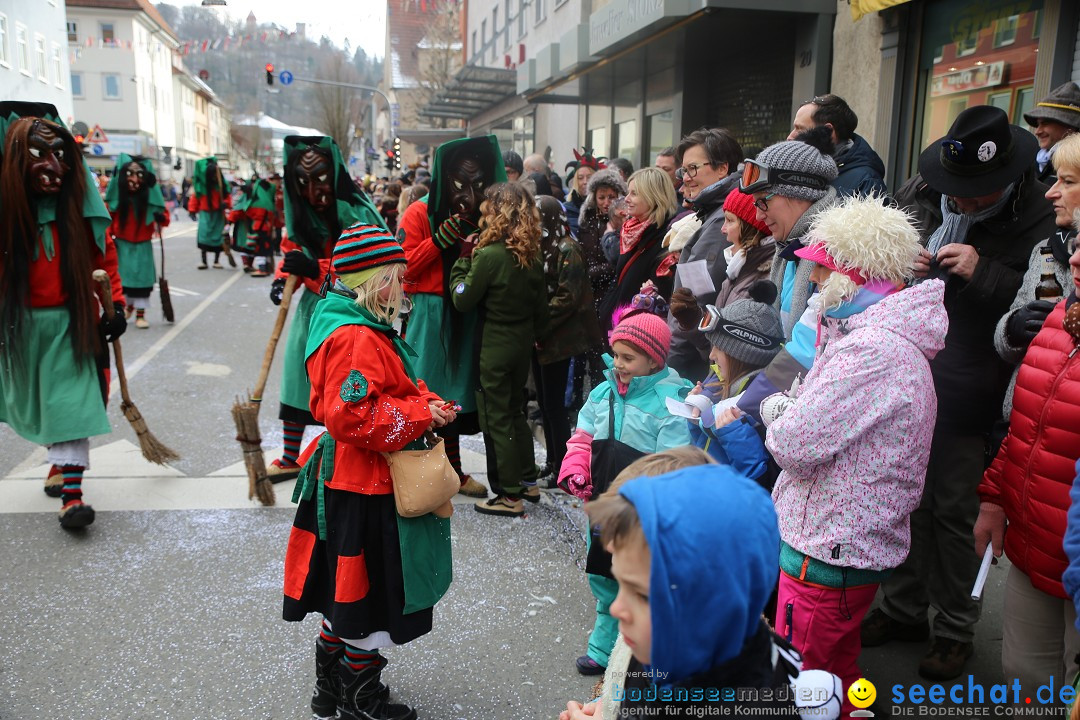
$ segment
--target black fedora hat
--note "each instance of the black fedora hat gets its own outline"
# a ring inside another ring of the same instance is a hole
[[[931,188],[945,195],[966,198],[988,195],[1004,188],[1017,179],[1033,165],[1039,142],[1029,131],[1009,123],[1006,113],[999,108],[981,105],[968,108],[959,114],[946,136],[931,143],[921,154],[919,160],[919,172]]]

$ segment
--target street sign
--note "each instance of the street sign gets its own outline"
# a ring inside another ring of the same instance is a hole
[[[93,144],[91,147],[92,154],[100,156],[104,154],[104,148],[99,144]]]
[[[100,125],[95,125],[87,138],[87,142],[92,144],[96,143],[99,144],[108,142],[108,139]]]
[[[290,85],[293,81],[293,76],[291,72],[284,70],[279,75],[279,79],[282,85]]]
[[[89,129],[85,122],[78,121],[73,123],[71,127],[71,131],[73,135],[81,135],[85,137],[88,133]]]

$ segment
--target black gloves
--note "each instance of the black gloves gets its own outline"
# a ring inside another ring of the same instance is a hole
[[[688,288],[678,288],[672,294],[669,306],[669,311],[683,330],[689,330],[697,328],[702,318],[702,311],[693,293]]]
[[[275,278],[271,285],[269,296],[272,303],[277,306],[280,306],[286,281],[282,276],[278,278]]]
[[[317,279],[320,275],[320,268],[318,262],[299,250],[292,250],[285,254],[282,266],[282,270],[286,273],[312,279]]]
[[[115,311],[111,320],[107,318],[106,314],[103,311],[100,321],[100,326],[105,338],[106,342],[113,342],[123,335],[126,330],[127,322],[125,315],[125,305],[120,302],[114,302]]]
[[[163,224],[166,222],[167,218],[166,214],[163,212],[155,212],[153,216],[155,220],[158,224]]]
[[[1015,347],[1027,347],[1041,329],[1046,318],[1055,305],[1047,300],[1035,300],[1015,311],[1006,323],[1006,336],[1009,343]]]
[[[192,221],[198,220],[197,219],[197,213],[195,212],[189,212],[189,216]]]

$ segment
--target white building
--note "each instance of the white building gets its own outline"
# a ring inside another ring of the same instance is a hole
[[[45,102],[55,105],[61,119],[69,126],[73,119],[72,93],[69,84],[69,57],[64,29],[65,25],[65,8],[63,0],[0,0],[0,99]]]
[[[159,177],[170,178],[163,149],[176,147],[176,118],[172,68],[181,62],[176,52],[179,44],[175,34],[148,0],[69,0],[67,10],[67,37],[74,56],[71,68],[71,82],[76,118],[91,127],[101,126],[108,141],[92,143],[88,161],[92,166],[110,168],[119,153],[138,154],[154,159]]]

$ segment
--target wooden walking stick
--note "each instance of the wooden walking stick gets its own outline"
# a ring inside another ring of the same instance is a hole
[[[175,315],[169,291],[168,282],[165,277],[165,263],[164,240],[161,230],[160,223],[155,223],[155,228],[159,239],[161,256],[161,271],[158,282],[160,299],[164,320],[172,324],[175,320]]]
[[[143,457],[149,461],[161,465],[180,457],[177,453],[159,441],[148,428],[148,426],[130,397],[124,368],[120,343],[118,339],[113,339],[112,344],[116,369],[121,395],[121,411],[135,430]],[[115,313],[109,277],[105,270],[94,270],[95,290],[106,314],[106,318],[111,320]]]
[[[254,391],[248,395],[246,401],[237,398],[232,408],[232,413],[237,431],[237,440],[240,442],[249,480],[249,491],[248,498],[257,497],[262,504],[268,506],[275,504],[275,495],[272,484],[267,474],[262,448],[258,419],[259,410],[278,342],[285,324],[294,291],[298,283],[298,275],[289,275],[284,288],[277,318],[264,354],[263,361]]]

